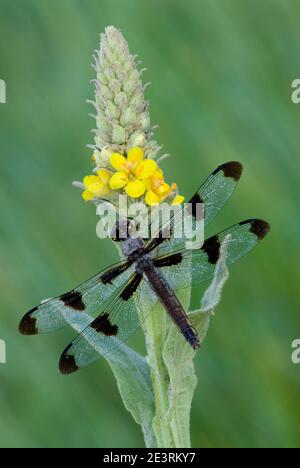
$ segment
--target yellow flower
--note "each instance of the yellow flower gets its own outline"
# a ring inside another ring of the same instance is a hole
[[[172,206],[173,204],[173,206],[182,204],[185,198],[185,197],[180,195],[176,195],[171,204]]]
[[[82,194],[83,199],[87,201],[91,200],[95,197],[100,197],[109,193],[110,190],[109,185],[109,181],[111,177],[111,173],[105,169],[101,169],[97,171],[97,175],[89,175],[84,177],[83,182],[86,189]]]
[[[150,206],[154,206],[158,204],[163,200],[177,188],[176,184],[174,183],[170,185],[165,182],[164,177],[163,171],[159,168],[157,168],[153,175],[146,181],[147,191],[145,197],[146,203]],[[185,198],[178,195],[173,199],[172,205],[181,204]]]
[[[157,168],[156,162],[152,159],[144,159],[144,151],[139,147],[133,147],[128,151],[127,158],[118,153],[113,153],[110,158],[110,162],[113,168],[117,170],[117,172],[113,174],[109,181],[109,185],[111,189],[116,190],[124,188],[127,195],[133,198],[139,198],[146,192],[146,180],[154,174]]]

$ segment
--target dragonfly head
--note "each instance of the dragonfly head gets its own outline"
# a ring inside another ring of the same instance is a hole
[[[133,219],[127,218],[119,220],[114,227],[110,233],[110,236],[112,240],[118,242],[122,242],[128,239],[129,238],[136,238],[134,239],[140,238],[139,231],[139,223]]]
[[[133,233],[135,230],[135,221],[128,218],[126,218],[118,221],[112,230],[110,234],[110,236],[113,241],[120,242],[125,240],[129,237],[132,237]]]
[[[125,256],[130,257],[136,252],[144,248],[144,241],[140,238],[137,230],[138,228],[137,224],[134,220],[130,219],[124,219],[119,221],[111,234],[112,241],[113,240],[121,243],[121,247],[122,251]]]

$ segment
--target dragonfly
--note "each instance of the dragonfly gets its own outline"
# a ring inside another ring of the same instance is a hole
[[[101,351],[102,357],[128,339],[142,323],[137,305],[142,304],[144,319],[153,309],[159,301],[189,345],[196,351],[201,345],[198,334],[177,296],[180,290],[213,278],[224,244],[226,248],[226,268],[246,254],[264,238],[270,229],[269,222],[255,218],[242,221],[204,240],[201,246],[194,249],[186,248],[185,237],[178,239],[173,236],[176,226],[183,218],[176,212],[169,224],[169,236],[163,235],[165,226],[161,227],[159,233],[147,240],[131,235],[128,220],[123,220],[113,238],[121,247],[125,259],[98,273],[82,284],[61,295],[43,302],[26,313],[20,321],[19,330],[23,335],[32,335],[52,332],[70,323],[70,319],[75,318],[80,322],[80,317],[88,313],[89,321],[62,353],[59,362],[59,368],[62,374],[70,374],[100,358],[99,350],[95,344],[101,337]],[[238,161],[229,161],[216,168],[205,181],[189,201],[190,213],[193,223],[197,221],[197,204],[203,204],[205,227],[211,222],[233,193],[241,176],[243,167]],[[145,306],[143,299],[147,294],[147,302]]]

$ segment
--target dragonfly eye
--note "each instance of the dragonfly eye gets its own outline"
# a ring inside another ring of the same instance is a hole
[[[132,220],[128,219],[123,219],[118,221],[113,229],[110,234],[111,239],[116,242],[124,241],[125,240],[130,236],[131,236],[132,230]]]
[[[133,220],[128,220],[128,235],[132,237],[137,235],[138,230],[139,232],[140,227],[140,223],[132,219]]]

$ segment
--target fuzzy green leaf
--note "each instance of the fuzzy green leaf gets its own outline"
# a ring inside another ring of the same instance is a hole
[[[158,302],[151,313],[145,316],[145,311],[149,310],[146,303],[151,301],[151,294],[145,282],[141,287],[140,297],[143,298],[142,302],[137,303],[137,305],[141,319],[146,341],[147,351],[147,361],[151,370],[151,375],[154,393],[155,409],[155,415],[153,419],[153,429],[157,442],[158,447],[174,447],[171,431],[164,416],[168,408],[168,394],[169,378],[167,369],[163,360],[162,353],[166,338],[168,317],[163,307]]]
[[[163,358],[169,374],[169,389],[168,393],[169,403],[168,411],[166,416],[171,429],[175,447],[180,448],[189,448],[191,443],[190,440],[190,411],[192,399],[197,382],[193,360],[195,352],[178,331],[177,327],[172,324],[169,331],[163,352]],[[202,342],[206,334],[209,324],[210,313],[199,311],[189,314]]]

